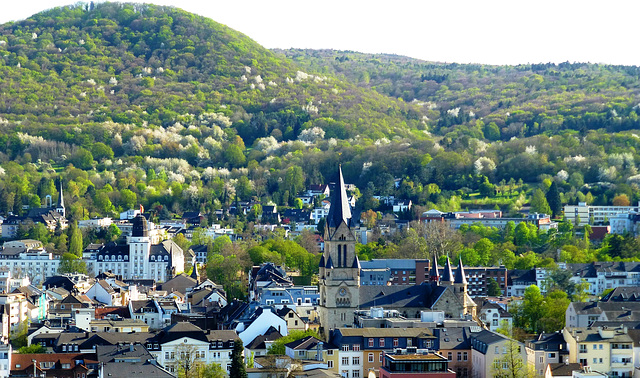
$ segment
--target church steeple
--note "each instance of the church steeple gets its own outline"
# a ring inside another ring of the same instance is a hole
[[[441,280],[442,283],[451,283],[454,281],[454,277],[451,266],[450,261],[448,255],[447,257],[443,274]]]
[[[346,192],[341,166],[339,168],[339,178],[331,196],[331,205],[327,219],[326,224],[329,228],[337,228],[344,221],[350,229],[351,223],[351,209]]]
[[[466,276],[462,262],[461,257],[460,257],[457,269],[455,275],[454,283],[457,284],[467,284]]]
[[[432,264],[430,271],[430,282],[438,283],[440,279],[439,268],[438,268],[436,255],[434,253]]]
[[[59,213],[64,217],[65,215],[65,211],[63,195],[63,188],[62,181],[60,178],[60,184],[59,195],[55,210],[55,211]]]

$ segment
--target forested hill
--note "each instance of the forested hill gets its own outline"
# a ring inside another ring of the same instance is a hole
[[[429,110],[430,130],[446,137],[444,143],[455,141],[456,137],[464,135],[491,140],[508,140],[513,137],[525,137],[545,133],[552,135],[567,129],[581,131],[601,129],[611,132],[640,128],[640,121],[637,116],[640,100],[640,67],[574,63],[550,64],[533,64],[514,66],[495,66],[474,64],[436,63],[395,55],[355,53],[350,51],[290,49],[292,50],[277,50],[308,69],[338,76],[365,88],[372,88],[382,94],[410,101],[416,100]]]
[[[325,129],[327,137],[349,138],[361,133],[371,138],[406,136],[421,126],[419,108],[326,76],[311,75],[303,71],[294,63],[265,49],[249,38],[219,23],[175,8],[146,5],[103,3],[95,6],[83,4],[52,9],[33,16],[26,20],[0,26],[0,115],[9,121],[21,121],[25,130],[48,125],[78,125],[111,121],[124,124],[170,126],[207,112],[218,112],[229,116],[238,134],[248,146],[257,138],[273,135],[279,140],[296,140],[304,128],[312,128],[316,122]],[[43,136],[59,139],[50,128]]]

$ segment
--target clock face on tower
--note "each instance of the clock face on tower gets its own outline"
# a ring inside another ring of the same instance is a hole
[[[339,291],[339,295],[341,296],[345,296],[347,292],[348,291],[344,288],[341,288]]]

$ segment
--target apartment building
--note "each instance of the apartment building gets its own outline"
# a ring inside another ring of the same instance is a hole
[[[588,366],[592,369],[608,374],[609,376],[631,378],[634,372],[634,340],[629,336],[627,328],[623,326],[617,327],[564,327],[563,334],[569,354],[569,363],[580,363],[583,367]]]
[[[639,205],[633,206],[597,206],[589,205],[585,202],[581,202],[576,205],[564,205],[564,214],[567,220],[576,225],[576,220],[579,220],[579,226],[583,226],[587,224],[603,224],[620,214],[626,214],[640,211]]]

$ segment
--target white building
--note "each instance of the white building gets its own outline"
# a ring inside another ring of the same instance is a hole
[[[177,360],[191,358],[205,365],[212,363],[219,364],[229,375],[231,366],[231,359],[234,343],[238,337],[235,332],[226,330],[217,330],[205,332],[196,326],[186,322],[179,322],[164,329],[146,343],[149,351],[157,360],[159,364],[165,367],[172,373],[177,373]]]
[[[564,205],[564,214],[567,220],[575,224],[577,218],[579,217],[579,225],[583,226],[587,224],[604,224],[605,220],[610,220],[615,216],[619,214],[627,214],[631,212],[639,212],[640,208],[638,205],[634,206],[593,206],[589,205],[585,202],[581,202],[577,205]]]
[[[134,279],[138,278],[153,279],[159,282],[165,282],[177,273],[184,271],[184,253],[180,247],[171,240],[166,240],[158,244],[153,244],[149,235],[146,219],[140,215],[133,219],[132,236],[129,236],[127,245],[119,245],[109,244],[95,253],[94,258],[93,270],[95,275],[109,271],[118,275],[122,275],[124,279]]]

